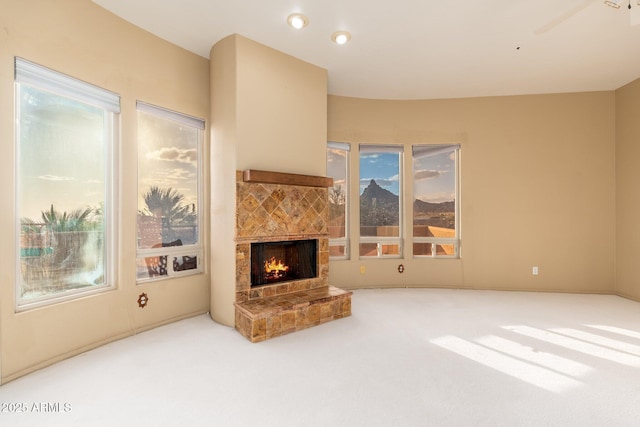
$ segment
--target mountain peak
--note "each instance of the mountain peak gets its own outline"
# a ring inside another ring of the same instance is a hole
[[[361,200],[366,200],[369,204],[374,199],[376,199],[378,204],[381,203],[398,203],[398,196],[389,191],[390,190],[385,189],[376,183],[375,179],[371,179],[369,185],[366,187],[361,196]]]

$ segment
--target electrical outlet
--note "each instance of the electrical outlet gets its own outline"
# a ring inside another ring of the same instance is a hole
[[[364,265],[361,265],[360,268],[360,274],[365,274],[366,270]]]
[[[539,270],[538,266],[534,266],[532,269],[532,273],[533,275],[537,275],[539,274]]]

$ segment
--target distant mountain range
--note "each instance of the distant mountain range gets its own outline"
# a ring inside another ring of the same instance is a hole
[[[417,198],[414,202],[414,211],[422,213],[432,213],[451,212],[455,211],[455,201],[449,201],[438,203],[425,202]]]

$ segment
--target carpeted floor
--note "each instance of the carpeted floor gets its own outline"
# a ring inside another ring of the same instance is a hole
[[[460,426],[640,426],[640,303],[613,296],[428,289],[355,290],[351,317],[253,345],[232,329],[215,323],[205,315],[177,322],[110,344],[0,386],[0,426]],[[10,403],[24,405],[27,413],[7,413]]]

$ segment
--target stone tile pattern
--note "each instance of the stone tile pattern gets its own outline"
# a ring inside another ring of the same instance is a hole
[[[351,315],[351,293],[331,286],[327,286],[306,291],[290,293],[268,298],[255,299],[241,303],[236,303],[235,321],[236,329],[252,342],[258,342],[314,326]]]
[[[236,329],[253,342],[260,341],[350,315],[351,311],[351,292],[346,292],[329,286],[328,188],[243,182],[242,172],[238,172],[236,183]],[[314,238],[318,240],[317,272],[318,276],[314,278],[284,282],[251,288],[251,242],[289,241]]]
[[[310,238],[314,236],[326,236],[328,232],[328,188],[323,188],[286,185],[237,182],[236,192],[237,196],[236,215],[236,241],[240,242],[244,240],[257,241],[284,240],[279,237],[286,236],[293,240],[297,238]]]

